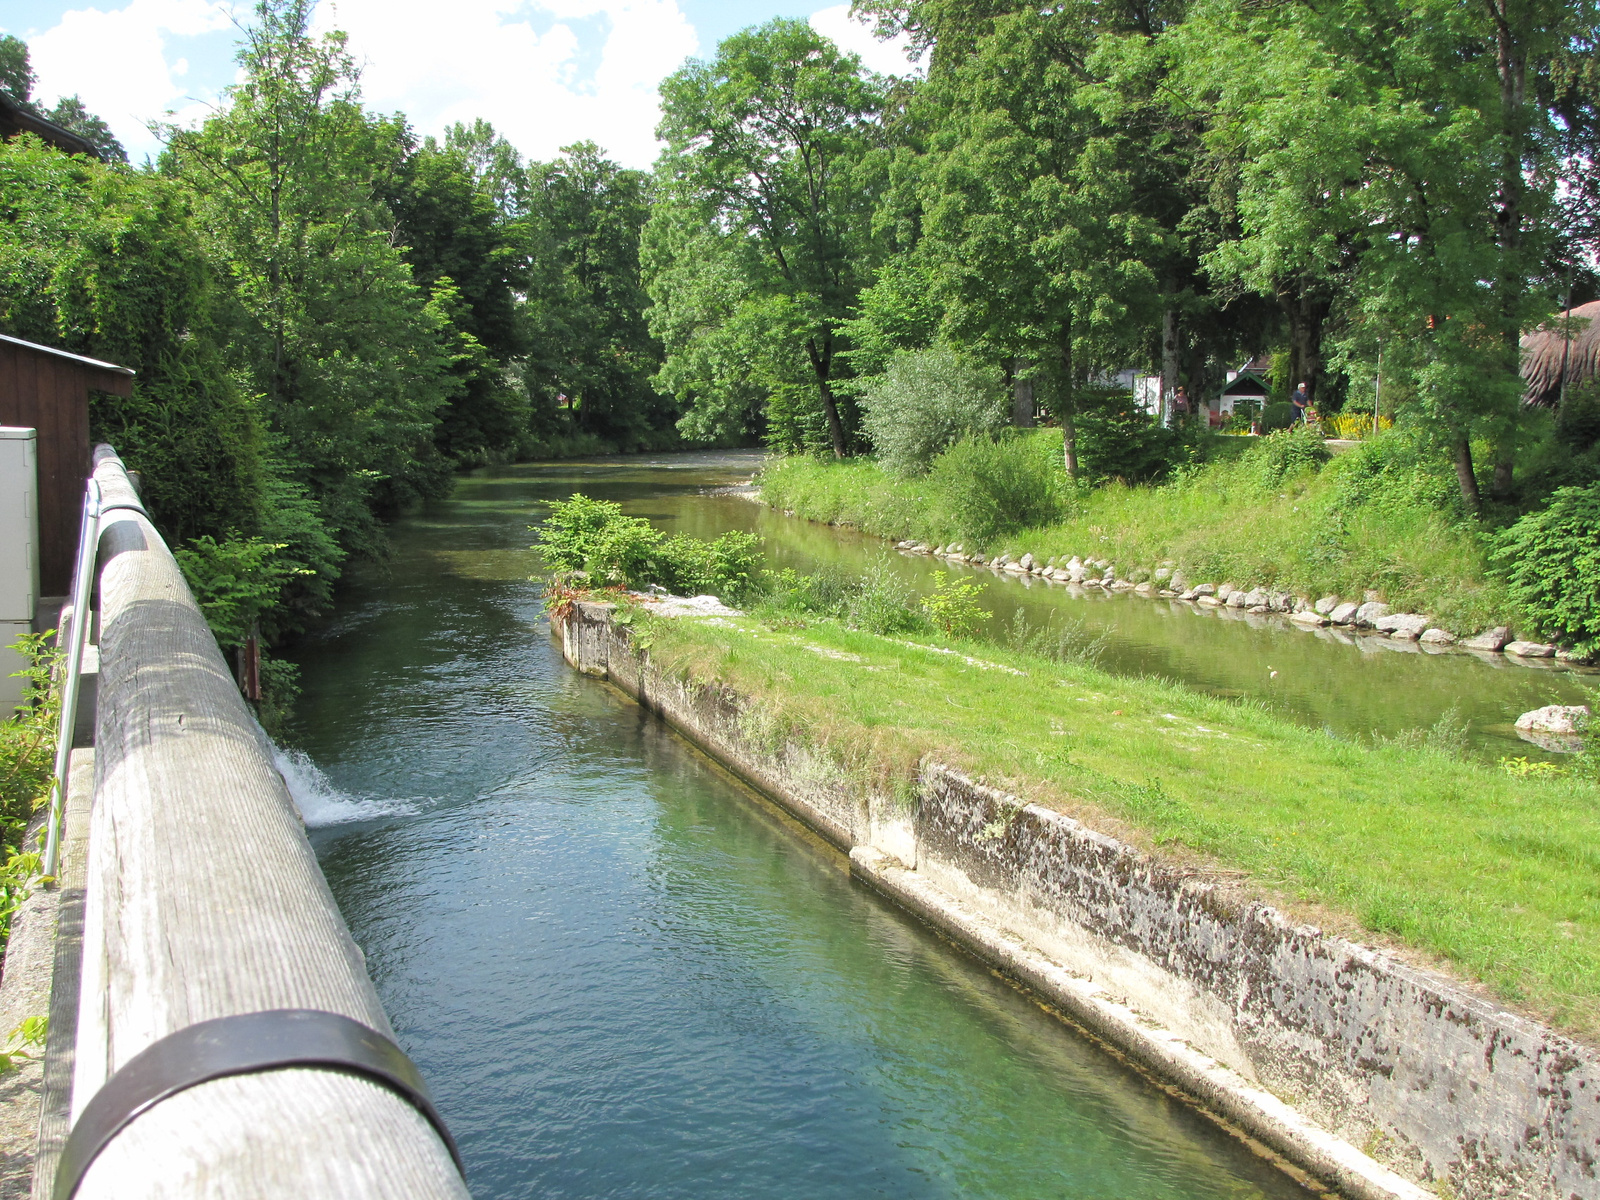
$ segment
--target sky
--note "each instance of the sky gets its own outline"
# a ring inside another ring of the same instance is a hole
[[[530,158],[549,159],[565,144],[593,140],[624,166],[647,168],[656,157],[657,85],[691,56],[709,58],[720,38],[777,16],[804,18],[879,72],[905,74],[913,70],[900,46],[879,42],[848,14],[848,4],[793,0],[501,0],[320,0],[314,21],[319,29],[344,28],[362,72],[362,90],[370,108],[405,113],[419,133],[436,135],[453,122],[484,117]],[[249,16],[248,0],[0,0],[0,31],[27,40],[38,84],[34,95],[48,104],[73,93],[109,124],[136,163],[157,152],[160,144],[146,127],[151,120],[195,123],[202,119],[236,76],[234,19]]]

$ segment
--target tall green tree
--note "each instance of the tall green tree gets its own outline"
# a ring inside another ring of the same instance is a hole
[[[765,391],[793,396],[794,381],[805,376],[833,455],[844,456],[853,444],[837,391],[845,345],[840,329],[882,254],[871,222],[886,163],[879,152],[886,85],[803,21],[777,20],[724,40],[712,62],[692,62],[662,84],[663,119],[658,133],[668,145],[660,160],[648,260],[653,325],[666,344],[667,363],[661,379],[690,408],[689,427],[702,429],[739,411],[746,402],[744,381],[718,364],[764,362],[774,368]],[[723,342],[736,331],[760,344],[707,346],[706,339]],[[706,279],[698,279],[689,255],[713,265]],[[702,319],[720,306],[729,311],[719,322]]]
[[[173,541],[239,528],[257,532],[267,523],[262,487],[264,437],[255,408],[235,389],[222,353],[218,308],[227,295],[210,267],[183,188],[157,176],[112,169],[80,156],[67,156],[27,136],[0,144],[0,328],[13,335],[130,366],[137,372],[132,399],[94,402],[95,434],[113,441],[132,465],[147,474],[146,501]]]
[[[357,75],[341,33],[315,37],[308,31],[313,0],[260,0],[238,56],[243,79],[229,91],[224,108],[196,129],[169,128],[161,168],[191,189],[209,255],[232,279],[235,315],[229,346],[235,366],[263,398],[263,413],[287,456],[349,549],[378,552],[383,544],[377,516],[415,498],[447,489],[450,463],[433,447],[434,426],[458,381],[449,371],[445,305],[430,303],[395,243],[394,218],[383,198],[405,158],[406,132],[397,121],[372,117],[360,104]]]
[[[1346,325],[1338,352],[1348,361],[1371,360],[1382,343],[1387,373],[1408,376],[1420,399],[1419,411],[1455,459],[1463,499],[1474,508],[1480,500],[1471,440],[1486,437],[1494,451],[1493,490],[1503,498],[1512,492],[1511,459],[1522,415],[1518,341],[1522,330],[1551,306],[1541,282],[1548,256],[1552,203],[1561,188],[1560,124],[1537,84],[1582,39],[1592,40],[1596,12],[1590,0],[1462,5],[1420,0],[1255,7],[1228,0],[1201,0],[1193,17],[1175,37],[1190,94],[1211,113],[1213,151],[1236,165],[1239,235],[1212,256],[1213,267],[1267,290],[1288,282],[1320,305],[1342,307]]]
[[[435,442],[442,453],[460,466],[514,458],[528,430],[528,399],[508,368],[527,351],[518,295],[529,286],[524,223],[503,205],[498,182],[478,158],[480,151],[514,171],[522,169],[515,152],[484,123],[477,129],[452,128],[442,143],[429,137],[408,156],[385,186],[405,261],[410,265],[414,281],[437,298],[436,311],[448,321],[447,342],[453,341],[451,373],[454,383],[436,429]]]
[[[1070,5],[1002,14],[989,20],[964,58],[949,58],[928,82],[926,102],[934,107],[921,179],[924,239],[919,253],[936,265],[936,285],[946,300],[946,334],[1001,359],[1027,362],[1042,401],[1063,427],[1065,467],[1072,476],[1078,472],[1075,423],[1080,387],[1094,370],[1119,367],[1142,349],[1159,305],[1160,283],[1150,263],[1164,251],[1161,226],[1137,205],[1127,145],[1100,121],[1084,62],[1093,45],[1093,30]]]
[[[557,161],[529,165],[524,196],[528,268],[527,336],[531,349],[526,376],[537,405],[565,407],[578,429],[628,449],[659,444],[679,413],[674,401],[658,392],[651,380],[662,364],[662,349],[644,317],[649,301],[642,278],[640,242],[650,203],[650,179],[645,173],[621,168],[591,142],[565,147]]]
[[[37,78],[31,67],[31,61],[27,43],[13,34],[0,35],[0,90],[17,103],[31,106],[31,99]]]

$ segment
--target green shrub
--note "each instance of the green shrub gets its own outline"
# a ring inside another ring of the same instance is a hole
[[[806,617],[831,619],[875,634],[920,633],[930,630],[930,620],[908,584],[891,571],[883,560],[863,575],[854,575],[831,567],[809,576],[787,568],[770,577],[768,594],[759,611],[765,616],[781,618]]]
[[[1079,399],[1084,409],[1075,421],[1076,445],[1082,474],[1097,481],[1115,478],[1131,483],[1153,482],[1166,476],[1183,456],[1184,437],[1179,431],[1165,428],[1135,404],[1132,394],[1125,391],[1108,391]]]
[[[1278,432],[1253,441],[1242,460],[1253,473],[1263,489],[1271,490],[1280,486],[1284,480],[1318,470],[1333,457],[1320,436],[1311,433],[1283,428]]]
[[[1583,385],[1570,388],[1565,401],[1556,415],[1555,426],[1557,436],[1576,453],[1583,453],[1600,442],[1600,382],[1592,381]]]
[[[1600,653],[1600,536],[1600,483],[1584,488],[1563,488],[1554,493],[1547,508],[1525,515],[1502,534],[1490,557],[1504,573],[1513,603],[1547,636],[1559,637],[1581,655]]]
[[[1263,409],[1261,415],[1263,430],[1269,432],[1289,429],[1295,422],[1295,411],[1291,402],[1277,401],[1266,405]]]
[[[984,547],[1018,529],[1058,522],[1067,516],[1073,491],[1061,461],[1061,435],[1059,430],[1042,430],[1030,434],[1012,433],[996,438],[978,436],[963,438],[934,461],[929,480],[942,513],[942,524],[962,542]]]
[[[608,526],[624,518],[619,504],[592,499],[575,492],[569,500],[552,502],[549,514],[541,527],[535,527],[538,537],[535,547],[542,555],[548,567],[556,571],[583,570],[599,536]]]
[[[595,533],[592,545],[583,560],[583,568],[604,582],[638,588],[653,584],[671,589],[662,577],[668,573],[664,552],[666,536],[644,519],[622,516],[619,509],[617,516]]]
[[[972,638],[977,636],[983,624],[993,614],[978,605],[977,598],[983,591],[982,586],[973,580],[951,575],[942,580],[922,601],[922,607],[934,626],[948,637]]]
[[[661,547],[661,584],[677,594],[714,594],[730,605],[745,606],[760,596],[765,588],[760,537],[751,533],[731,531],[709,541],[678,534],[670,538]]]
[[[896,352],[883,375],[863,382],[864,428],[875,446],[880,463],[890,474],[905,477],[926,473],[934,457],[961,437],[995,432],[1005,424],[1008,413],[999,372],[971,361],[945,345],[926,349]]]
[[[228,650],[242,645],[258,623],[279,611],[286,588],[298,579],[315,573],[285,558],[286,544],[269,542],[259,537],[244,538],[235,533],[219,541],[209,535],[191,540],[189,544],[173,551],[193,594],[220,646]],[[270,638],[276,629],[263,631]]]
[[[553,570],[585,570],[600,582],[638,589],[655,585],[677,594],[712,594],[732,605],[748,604],[764,591],[760,540],[753,534],[731,531],[710,542],[683,535],[668,537],[644,519],[624,515],[619,504],[595,500],[576,492],[568,501],[554,501],[544,526],[537,527],[538,539],[534,546]]]
[[[53,635],[23,634],[10,647],[23,655],[28,665],[18,674],[25,679],[24,704],[14,712],[2,714],[5,719],[0,721],[0,839],[13,844],[37,805],[47,797],[54,765],[56,722],[60,696],[51,685],[52,652],[47,646]]]
[[[1397,428],[1364,440],[1329,464],[1326,470],[1335,492],[1331,498],[1335,507],[1345,510],[1368,508],[1391,512],[1400,508],[1435,512],[1452,522],[1466,517],[1451,464],[1435,450],[1425,445],[1413,429]]]

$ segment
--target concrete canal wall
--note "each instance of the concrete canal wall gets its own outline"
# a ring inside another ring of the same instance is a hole
[[[567,660],[582,672],[610,679],[850,855],[853,873],[1041,995],[1080,1023],[1313,1176],[1353,1197],[1572,1198],[1600,1196],[1600,1063],[1592,1050],[1466,992],[1443,977],[1287,919],[1202,875],[1152,857],[1068,817],[982,785],[941,763],[924,762],[913,801],[877,794],[805,746],[772,744],[756,706],[722,686],[685,684],[656,670],[604,604],[581,602],[557,625]]]

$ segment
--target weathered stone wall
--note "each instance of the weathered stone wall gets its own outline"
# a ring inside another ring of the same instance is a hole
[[[987,788],[938,763],[924,764],[920,797],[911,809],[871,792],[807,749],[774,741],[754,708],[724,687],[687,685],[654,672],[604,605],[580,604],[560,626],[567,659],[588,673],[607,676],[851,855],[856,873],[1041,992],[1113,1042],[1316,1175],[1354,1196],[1536,1197],[1547,1200],[1600,1197],[1600,1059],[1586,1047],[1470,995],[1449,981],[1312,928],[1292,925],[1269,907],[1236,899],[1224,888],[1055,813]]]

